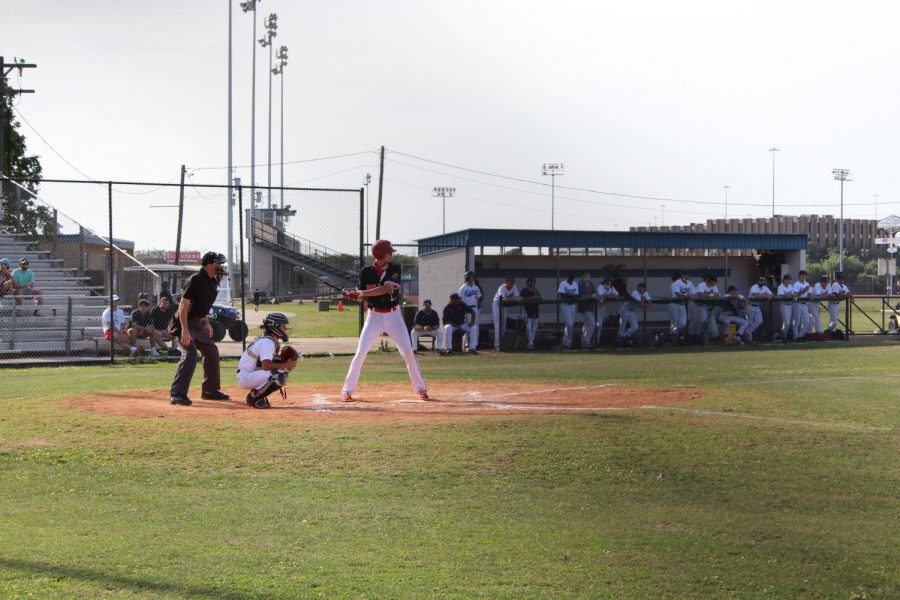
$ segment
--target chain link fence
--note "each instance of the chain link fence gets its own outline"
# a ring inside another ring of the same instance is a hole
[[[229,275],[220,282],[219,295],[209,317],[222,357],[237,357],[255,336],[266,312],[283,311],[291,319],[292,337],[305,354],[353,352],[361,323],[360,309],[340,303],[340,289],[354,284],[363,253],[363,191],[348,189],[276,188],[195,184],[45,180],[38,182],[6,180],[0,182],[0,255],[10,266],[0,265],[0,364],[52,361],[113,361],[124,358],[176,358],[179,354],[167,332],[167,324],[175,313],[188,277],[199,270],[201,255],[212,250],[228,256]]]

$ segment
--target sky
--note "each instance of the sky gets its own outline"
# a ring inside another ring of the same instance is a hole
[[[252,17],[233,2],[234,175],[250,182],[251,39],[262,37],[264,16],[278,13],[277,46],[289,46],[289,60],[284,72],[284,185],[359,189],[370,172],[373,213],[377,192],[379,147],[386,147],[381,236],[403,243],[442,232],[442,199],[431,196],[433,186],[455,186],[456,196],[447,200],[446,231],[478,227],[549,229],[552,221],[557,229],[613,230],[642,225],[682,225],[725,216],[737,216],[771,216],[773,196],[773,152],[775,146],[775,201],[777,214],[839,214],[840,186],[831,175],[832,168],[851,168],[853,181],[844,186],[845,217],[874,218],[900,212],[897,100],[900,93],[900,36],[896,35],[900,4],[891,2],[773,1],[601,1],[459,0],[443,3],[406,0],[304,2],[297,0],[260,0],[256,36]],[[17,106],[30,150],[41,156],[45,177],[153,182],[176,182],[183,163],[193,183],[227,182],[228,0],[136,1],[5,0],[0,30],[0,54],[38,64],[9,83],[37,91],[20,97]],[[139,248],[174,248],[171,193],[132,194],[116,235],[135,240]],[[304,236],[332,248],[352,229],[357,209],[349,194],[334,202],[318,197],[294,218]],[[214,246],[224,239],[225,194],[192,194],[190,246]],[[257,49],[256,180],[268,182],[268,50]],[[46,185],[46,199],[90,226],[104,224],[103,194],[83,196]],[[274,79],[272,162],[279,163],[280,80]],[[542,163],[564,163],[551,203],[550,178],[541,176]],[[281,181],[275,165],[272,184]]]

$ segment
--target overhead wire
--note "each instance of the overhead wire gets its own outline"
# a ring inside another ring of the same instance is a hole
[[[297,160],[271,163],[271,165],[276,166],[307,163],[344,158],[366,154],[378,154],[377,150],[367,150],[364,151],[328,156]],[[197,167],[193,168],[194,171],[219,170],[228,169],[227,164],[226,166],[204,167]],[[258,167],[264,167],[270,164],[269,162],[252,165],[233,165],[232,169]]]

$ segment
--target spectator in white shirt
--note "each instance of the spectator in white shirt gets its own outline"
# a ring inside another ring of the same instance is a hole
[[[505,329],[501,323],[501,304],[504,302],[509,302],[521,300],[518,289],[513,276],[507,276],[504,283],[498,289],[493,298],[493,304],[494,340],[495,350],[499,352],[502,334]]]
[[[116,294],[112,296],[112,315],[109,306],[103,311],[101,318],[101,322],[104,333],[104,339],[108,340],[115,346],[125,351],[129,351],[133,357],[137,352],[136,341],[135,335],[127,330],[126,325],[125,316],[123,312],[118,306],[119,298]]]

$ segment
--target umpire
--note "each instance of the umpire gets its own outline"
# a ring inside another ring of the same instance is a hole
[[[196,366],[198,349],[203,356],[204,377],[201,398],[213,400],[226,400],[230,398],[220,390],[220,375],[219,352],[212,338],[213,331],[208,319],[208,314],[217,296],[219,280],[226,274],[226,259],[221,253],[207,252],[202,258],[200,270],[189,277],[177,314],[170,323],[170,331],[181,349],[181,356],[170,391],[172,404],[177,405],[188,406],[192,404],[187,394]]]

